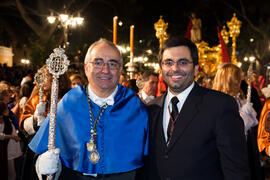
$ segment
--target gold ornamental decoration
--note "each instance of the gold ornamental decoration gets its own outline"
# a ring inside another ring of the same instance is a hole
[[[204,42],[206,41],[202,41],[198,43],[195,43],[198,49],[199,57],[199,64],[202,71],[199,74],[199,76],[205,76],[211,77],[215,76],[218,67],[222,62],[222,52],[221,45],[219,44],[215,46],[209,48],[208,43]],[[240,21],[236,18],[236,14],[234,13],[233,17],[230,22],[227,22],[227,26],[229,29],[229,31],[226,30],[226,26],[223,26],[223,28],[221,31],[221,35],[224,40],[225,44],[229,44],[229,37],[232,37],[232,51],[231,60],[233,64],[237,65],[236,48],[236,38],[240,33],[241,21]],[[198,78],[200,77],[195,77]]]
[[[159,47],[161,50],[161,47],[164,41],[168,39],[169,36],[168,35],[166,31],[168,27],[168,23],[164,23],[166,22],[162,19],[162,16],[160,16],[160,18],[154,25],[154,27],[156,31],[156,36],[159,40]]]
[[[220,44],[216,46],[210,47],[209,46],[207,42],[203,41],[199,42],[201,43],[195,43],[198,49],[199,59],[199,65],[202,71],[202,72],[198,74],[202,76],[205,75],[206,75],[210,77],[215,75],[217,70],[218,65],[222,63],[222,57],[221,46]]]
[[[223,26],[223,29],[221,31],[221,35],[226,45],[227,43],[228,45],[229,39],[229,32],[227,31],[225,26]]]
[[[203,41],[200,41],[195,43],[198,49],[199,63],[200,68],[201,70],[197,76],[196,79],[197,79],[203,76],[211,77],[215,76],[217,70],[219,65],[222,64],[222,53],[221,44],[219,44],[215,46],[210,47],[207,42]],[[227,26],[229,30],[229,31],[226,30],[226,26],[223,26],[223,28],[221,31],[221,35],[224,40],[225,44],[229,44],[229,37],[232,37],[232,52],[231,59],[233,64],[237,65],[236,50],[236,38],[240,33],[241,21],[240,21],[236,18],[236,14],[234,13],[232,18],[230,22],[227,22]],[[156,31],[156,36],[159,40],[159,47],[160,49],[164,41],[168,39],[168,35],[166,31],[168,27],[168,23],[165,23],[161,15],[160,18],[154,25],[154,27]]]
[[[236,13],[234,13],[232,18],[231,21],[227,22],[227,27],[228,25],[230,37],[232,37],[232,54],[231,59],[233,64],[237,65],[236,48],[236,38],[240,33],[241,21],[238,20],[236,16]]]

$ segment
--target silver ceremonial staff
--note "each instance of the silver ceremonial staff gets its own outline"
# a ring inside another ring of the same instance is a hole
[[[69,63],[69,61],[64,53],[65,51],[61,48],[60,47],[54,49],[52,54],[50,54],[49,58],[46,60],[47,68],[50,74],[52,74],[53,78],[51,89],[51,97],[50,102],[51,100],[50,113],[49,129],[48,146],[48,150],[54,150],[55,148],[55,138],[56,118],[57,107],[58,95],[59,82],[58,80],[59,76],[63,74],[67,71]],[[51,174],[47,176],[47,179],[49,180],[53,179],[53,175]]]
[[[250,64],[247,72],[248,82],[249,82],[247,92],[247,103],[250,103],[251,101],[251,93],[252,81],[253,67],[253,62],[255,61],[250,61]]]
[[[38,85],[39,87],[39,102],[43,102],[43,88],[46,82],[47,82],[47,78],[46,73],[44,69],[39,69],[35,75],[34,78],[34,84]]]

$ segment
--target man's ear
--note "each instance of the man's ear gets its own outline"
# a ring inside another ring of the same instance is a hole
[[[86,75],[88,71],[88,64],[84,64],[84,71]]]
[[[194,75],[197,76],[199,69],[199,65],[195,65]]]

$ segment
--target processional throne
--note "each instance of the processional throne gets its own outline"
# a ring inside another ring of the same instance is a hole
[[[198,49],[199,57],[199,61],[200,71],[196,78],[197,79],[203,76],[212,77],[215,75],[219,65],[223,63],[222,58],[222,49],[221,44],[215,45],[217,46],[210,47],[207,42],[200,40],[202,39],[195,38],[196,39],[197,39],[195,43]],[[227,31],[225,25],[221,31],[221,35],[226,45],[227,44],[229,43],[229,36],[232,37],[232,52],[231,59],[232,63],[236,64],[237,66],[236,49],[236,38],[240,33],[241,21],[240,21],[236,18],[236,14],[234,12],[232,20],[226,23],[229,29],[229,31]],[[160,18],[154,25],[156,32],[156,36],[159,40],[160,46],[161,48],[162,43],[168,38],[168,34],[166,32],[167,26],[168,28],[168,23],[165,23],[161,15]]]

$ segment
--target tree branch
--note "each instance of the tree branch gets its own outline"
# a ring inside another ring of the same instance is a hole
[[[0,4],[0,7],[7,7],[16,6],[16,3],[13,1],[9,1],[5,2],[1,2]]]
[[[43,37],[42,29],[39,25],[32,20],[27,14],[24,7],[21,3],[20,0],[16,0],[17,7],[21,15],[24,20],[29,26],[37,35],[41,37],[42,35]]]
[[[1,18],[0,17],[0,22],[3,26],[4,24],[4,28],[8,31],[7,32],[10,36],[12,40],[11,43],[14,49],[14,46],[15,48],[17,44],[19,39],[21,38],[17,35],[19,34],[15,32],[13,27],[12,29],[9,24],[4,20]]]
[[[268,38],[264,32],[260,30],[257,26],[256,27],[248,17],[246,14],[246,11],[242,1],[240,0],[239,0],[241,8],[241,12],[230,4],[225,1],[222,1],[226,6],[230,8],[242,17],[250,26],[253,30],[257,32],[264,38]]]

